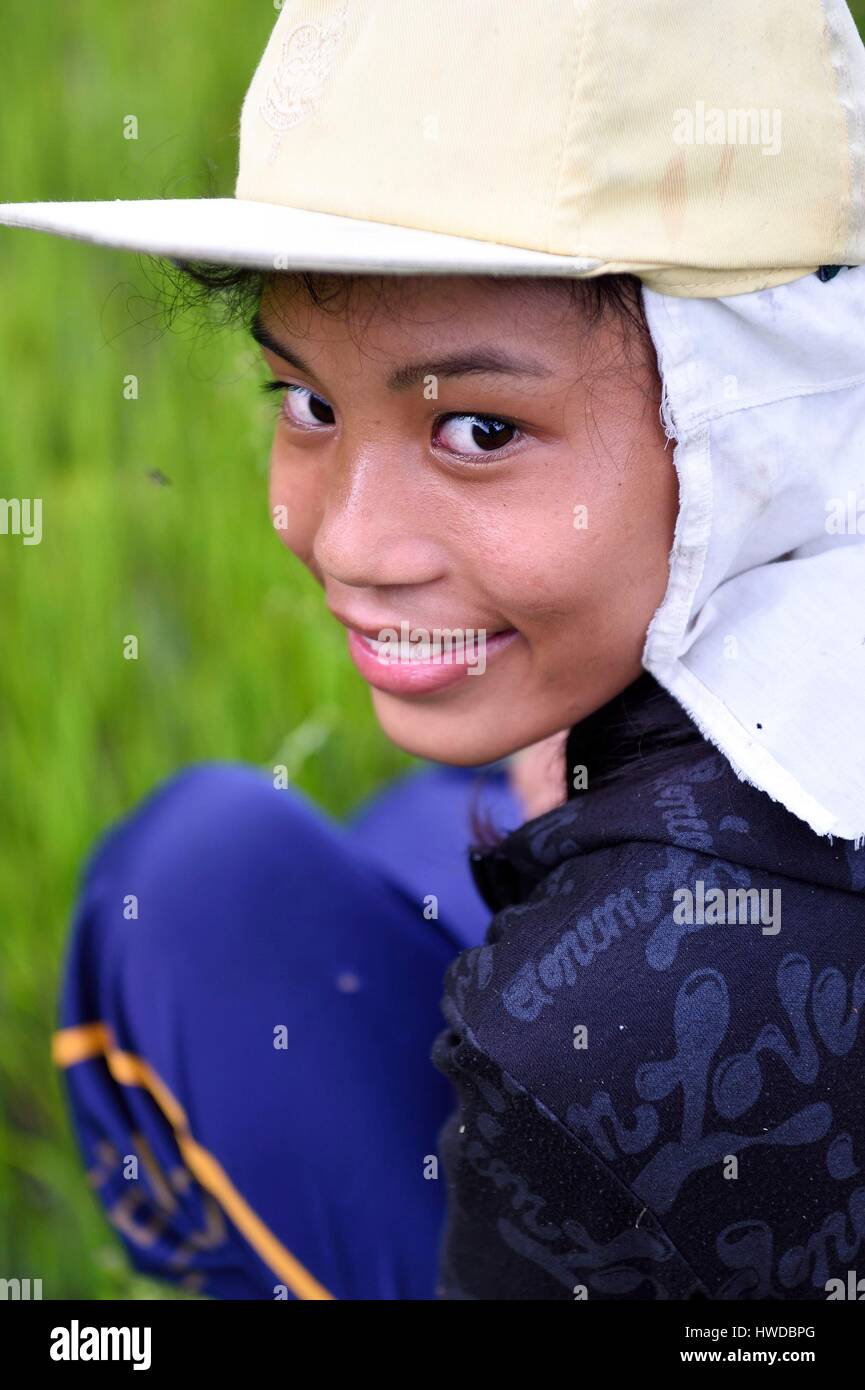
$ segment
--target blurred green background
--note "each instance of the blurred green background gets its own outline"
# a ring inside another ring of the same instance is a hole
[[[171,1293],[134,1275],[85,1182],[49,1053],[59,969],[81,862],[101,830],[179,766],[203,759],[239,759],[267,768],[284,762],[298,785],[333,813],[344,813],[407,762],[377,731],[365,686],[349,663],[341,631],[323,608],[318,589],[273,535],[266,498],[267,456],[276,407],[256,389],[266,375],[243,334],[202,331],[191,318],[160,335],[153,268],[135,257],[24,232],[0,231],[0,496],[43,498],[43,543],[2,537],[0,560],[0,1276],[42,1278],[44,1297],[167,1297]],[[233,191],[237,122],[242,96],[277,14],[268,0],[150,0],[144,5],[95,0],[4,0],[0,17],[0,200],[227,195]],[[123,660],[124,635],[139,636],[140,659]],[[124,377],[138,376],[138,400],[124,400]],[[138,141],[122,138],[127,115],[138,117]]]
[[[153,269],[134,257],[18,231],[0,233],[0,497],[42,497],[44,536],[38,547],[3,537],[0,561],[0,1276],[42,1278],[45,1298],[170,1297],[170,1292],[133,1274],[86,1185],[49,1055],[59,969],[79,867],[100,831],[179,766],[203,759],[239,759],[268,768],[286,762],[296,783],[333,813],[342,814],[407,762],[378,733],[363,686],[313,584],[276,542],[266,506],[266,466],[273,409],[255,389],[263,374],[243,334],[203,332],[191,318],[161,334]],[[143,5],[94,0],[4,0],[0,17],[0,200],[227,195],[233,191],[237,117],[245,89],[277,13],[269,0],[150,0]],[[123,660],[123,637],[139,636],[139,661]],[[124,400],[124,377],[138,377],[138,400]],[[138,140],[123,139],[124,117],[138,118]],[[865,1],[853,7],[861,26]]]

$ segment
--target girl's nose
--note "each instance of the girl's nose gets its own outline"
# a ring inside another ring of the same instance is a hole
[[[410,461],[392,447],[377,446],[355,451],[341,458],[328,479],[312,554],[322,577],[353,588],[408,587],[434,582],[447,571],[446,528],[437,526],[435,510],[430,506],[430,488],[423,485]]]

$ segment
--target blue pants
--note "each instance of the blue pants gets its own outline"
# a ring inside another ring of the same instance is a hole
[[[433,1299],[446,1191],[436,1155],[437,1133],[453,1105],[450,1085],[429,1061],[433,1039],[445,1025],[439,1008],[444,970],[459,951],[482,941],[489,917],[467,872],[468,815],[481,777],[484,807],[504,830],[521,819],[502,773],[436,769],[412,774],[384,793],[348,828],[334,825],[293,791],[277,790],[257,771],[232,765],[204,765],[173,778],[101,841],[86,869],[65,967],[55,1059],[64,1070],[74,1126],[90,1181],[138,1270],[210,1295],[228,1298]]]

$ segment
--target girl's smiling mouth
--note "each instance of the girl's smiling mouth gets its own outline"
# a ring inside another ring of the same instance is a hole
[[[373,633],[354,626],[340,616],[347,629],[349,653],[358,671],[371,686],[384,692],[399,695],[417,695],[437,692],[455,685],[470,676],[483,674],[488,660],[511,645],[520,636],[515,628],[503,629],[490,634],[483,628],[420,628],[403,621],[396,627],[382,627]]]

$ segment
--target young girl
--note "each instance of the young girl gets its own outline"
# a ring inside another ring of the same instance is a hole
[[[735,0],[718,15],[654,3],[357,3],[285,5],[244,105],[238,198],[190,203],[5,205],[2,220],[168,255],[247,315],[281,403],[271,457],[270,505],[278,538],[317,578],[389,739],[441,768],[399,784],[345,829],[253,770],[221,764],[182,772],[104,838],[89,862],[75,920],[55,1048],[91,1180],[138,1268],[222,1298],[477,1299],[828,1298],[856,1265],[865,1232],[862,1003],[865,999],[865,750],[863,727],[865,532],[865,213],[861,190],[865,60],[846,7],[832,0],[754,7]],[[552,792],[520,763],[525,823],[497,765],[536,745],[557,762]],[[471,838],[474,768],[491,765],[487,811],[511,832]]]

